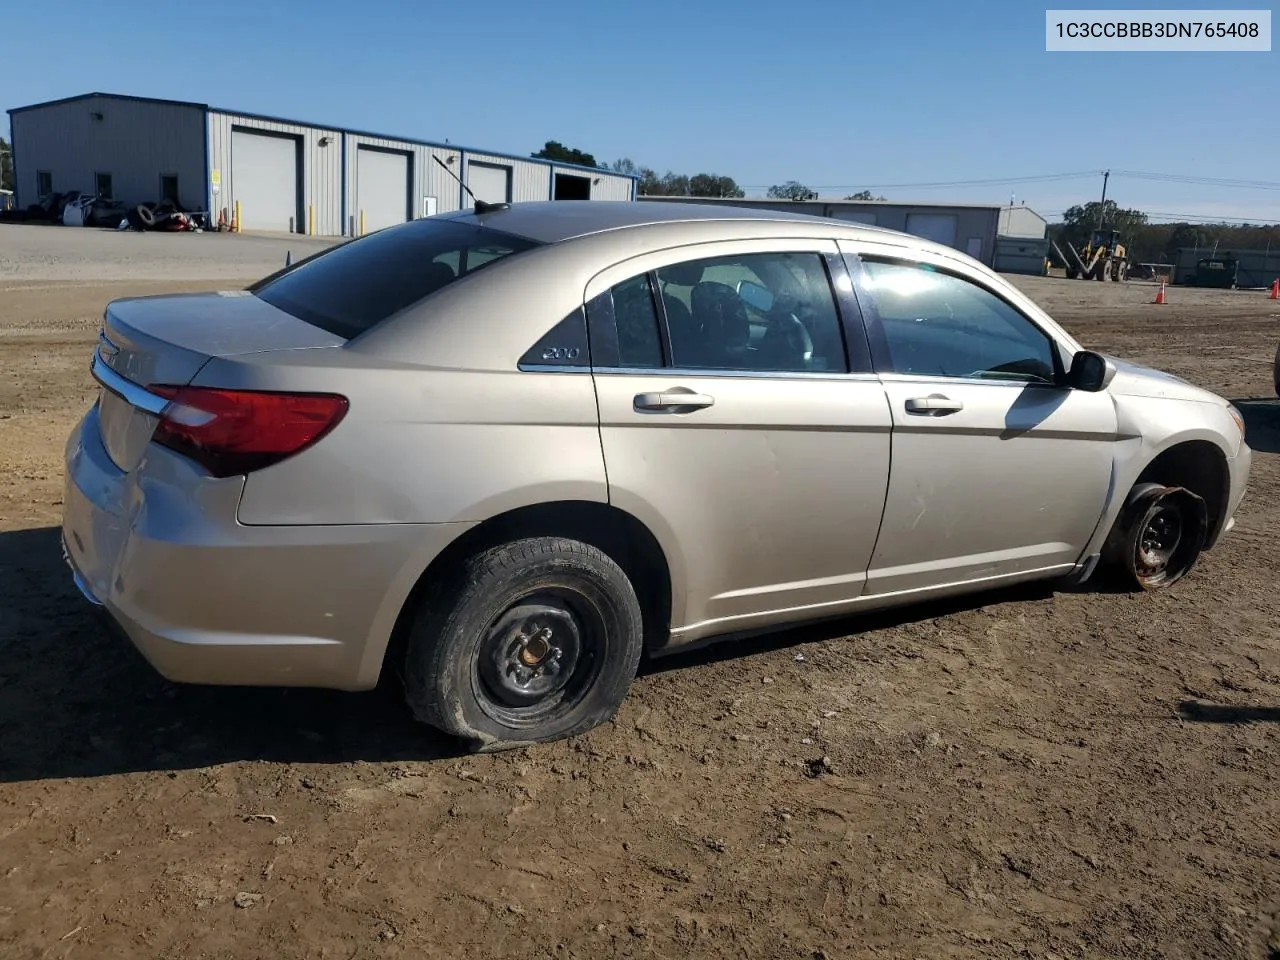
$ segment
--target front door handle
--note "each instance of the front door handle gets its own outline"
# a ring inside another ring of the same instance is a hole
[[[635,396],[634,401],[635,408],[639,410],[671,411],[700,409],[712,406],[715,402],[713,396],[691,392],[683,387],[666,391],[642,393]]]
[[[963,409],[963,402],[939,395],[933,395],[928,397],[909,398],[905,402],[905,407],[908,413],[912,413],[939,416],[957,412]]]

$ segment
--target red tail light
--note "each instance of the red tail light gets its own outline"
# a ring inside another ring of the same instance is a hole
[[[226,477],[262,469],[295,454],[316,442],[342,420],[348,409],[347,398],[335,395],[268,392],[196,387],[151,386],[150,391],[169,400],[153,436],[154,441],[199,462],[213,477]]]

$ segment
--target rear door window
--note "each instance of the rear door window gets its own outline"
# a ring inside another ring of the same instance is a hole
[[[419,220],[386,229],[333,248],[270,277],[249,288],[252,293],[277,308],[336,335],[350,340],[455,281],[504,258],[539,246],[538,242],[487,228],[436,220]]]

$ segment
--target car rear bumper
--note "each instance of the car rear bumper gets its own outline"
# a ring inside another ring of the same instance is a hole
[[[105,454],[92,410],[68,439],[62,545],[76,585],[87,600],[103,609],[159,673],[175,682],[226,685],[323,687],[351,691],[376,686],[385,648],[405,599],[430,561],[469,524],[392,524],[337,526],[241,526],[234,518],[243,479],[209,480],[181,457],[153,446],[134,473],[122,474]]]

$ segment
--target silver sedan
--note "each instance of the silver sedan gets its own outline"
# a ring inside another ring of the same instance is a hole
[[[385,667],[399,671],[414,715],[483,751],[575,735],[611,718],[624,699],[640,659],[751,631],[1035,580],[1077,583],[1103,574],[1146,590],[1175,584],[1232,524],[1251,464],[1239,413],[1225,400],[1186,382],[1086,350],[1013,285],[955,249],[882,229],[781,213],[662,203],[556,202],[490,206],[409,222],[330,249],[242,291],[122,300],[109,304],[91,368],[102,390],[67,442],[64,546],[76,581],[166,678],[182,682],[371,689]]]

